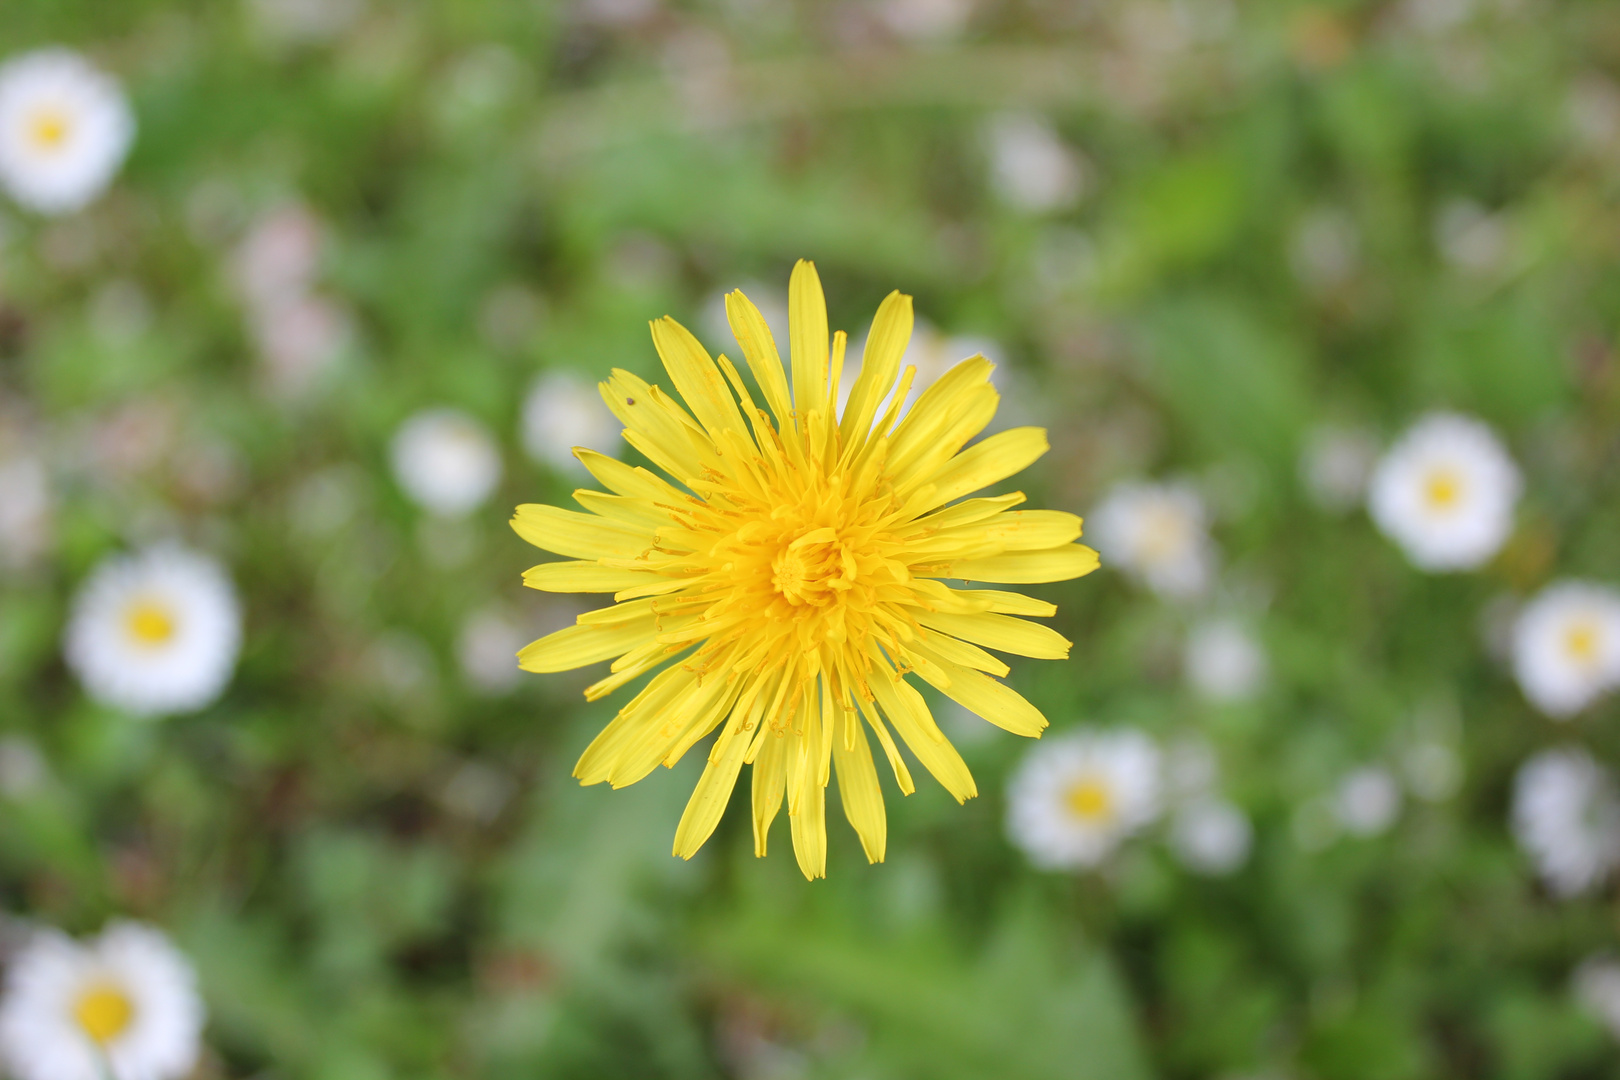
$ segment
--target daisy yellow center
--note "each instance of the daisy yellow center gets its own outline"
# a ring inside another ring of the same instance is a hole
[[[674,852],[690,858],[714,831],[744,764],[751,766],[756,854],[764,855],[768,829],[785,803],[800,868],[810,878],[825,868],[825,789],[836,778],[847,816],[872,862],[885,857],[885,809],[868,731],[875,736],[903,794],[915,787],[899,742],[960,801],[977,794],[973,779],[910,679],[917,677],[976,714],[1020,735],[1035,736],[1047,725],[1041,712],[1000,680],[1010,668],[986,649],[1045,659],[1066,658],[1070,643],[1055,631],[1016,616],[1051,616],[1054,606],[1018,593],[944,583],[1029,583],[1076,578],[1096,568],[1096,553],[1076,543],[1082,522],[1071,513],[1018,510],[1023,493],[967,497],[1024,469],[1048,448],[1043,430],[1017,427],[977,441],[998,404],[987,359],[968,357],[909,402],[915,368],[900,369],[912,327],[910,298],[893,292],[878,309],[857,374],[845,378],[845,334],[830,334],[819,282],[810,263],[799,263],[790,282],[789,372],[758,309],[738,292],[727,297],[727,313],[754,384],[724,355],[715,360],[689,332],[668,317],[652,324],[654,344],[684,405],[628,371],[615,371],[601,389],[632,447],[670,478],[582,449],[575,453],[607,491],[574,492],[585,513],[539,505],[519,506],[512,525],[527,541],[574,561],[544,563],[525,573],[525,584],[545,591],[611,593],[614,601],[522,650],[521,667],[549,673],[612,660],[608,673],[584,691],[594,701],[647,674],[652,676],[581,755],[574,773],[584,783],[632,784],[713,734],[706,767],[676,831]]]
[[[46,151],[57,151],[67,142],[72,130],[72,122],[69,116],[64,110],[54,107],[42,107],[36,111],[30,119],[28,126],[29,135],[33,143],[39,148]]]
[[[1145,512],[1145,520],[1141,535],[1141,560],[1150,564],[1166,561],[1174,557],[1186,545],[1190,530],[1185,516],[1170,506],[1152,506]]]
[[[1599,629],[1593,622],[1584,620],[1575,623],[1567,628],[1564,635],[1564,642],[1567,653],[1579,663],[1585,665],[1592,665],[1598,658],[1601,637]]]
[[[1427,476],[1424,485],[1424,497],[1432,508],[1443,511],[1453,509],[1462,497],[1463,483],[1461,478],[1455,471],[1448,469],[1436,469]]]
[[[125,628],[131,640],[143,647],[153,648],[169,643],[177,631],[177,620],[169,607],[151,598],[142,598],[131,604],[124,614]]]
[[[73,1005],[73,1016],[79,1027],[97,1044],[105,1046],[125,1032],[134,1020],[135,1007],[128,995],[115,985],[103,982],[93,984],[79,994]]]
[[[1070,784],[1064,794],[1064,805],[1073,816],[1088,823],[1106,820],[1112,816],[1114,803],[1112,792],[1109,786],[1098,777],[1086,776]]]

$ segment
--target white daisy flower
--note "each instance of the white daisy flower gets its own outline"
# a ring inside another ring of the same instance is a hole
[[[103,561],[79,590],[65,634],[65,657],[91,698],[139,716],[196,711],[218,699],[233,674],[241,641],[241,611],[227,572],[210,557],[173,546],[162,546],[138,554],[113,556]]]
[[[1178,599],[1196,598],[1208,590],[1214,572],[1215,558],[1213,545],[1208,535],[1208,513],[1203,500],[1190,484],[1128,482],[1117,485],[1090,514],[1090,526],[1095,545],[1106,559],[1162,596]]]
[[[1596,954],[1585,959],[1576,968],[1571,979],[1571,991],[1581,1009],[1604,1026],[1613,1038],[1620,1039],[1620,961],[1610,954]]]
[[[1092,730],[1052,737],[1032,747],[1009,784],[1007,829],[1010,839],[1038,866],[1052,870],[1097,866],[1127,837],[1158,817],[1161,806],[1160,754],[1152,739],[1136,729]]]
[[[1541,711],[1556,719],[1568,718],[1620,683],[1620,589],[1582,581],[1563,581],[1547,587],[1520,611],[1512,630],[1512,655],[1515,674],[1526,697]]]
[[[457,640],[456,653],[463,676],[471,688],[483,695],[496,696],[508,693],[516,687],[522,675],[516,657],[519,650],[532,639],[532,635],[502,608],[486,608],[473,613],[464,623]]]
[[[1185,867],[1193,872],[1215,876],[1226,875],[1238,869],[1247,859],[1252,846],[1253,830],[1247,815],[1234,804],[1222,798],[1206,798],[1188,804],[1177,810],[1171,822],[1169,836],[1171,851]]]
[[[431,513],[444,517],[463,517],[479,506],[491,496],[502,475],[502,463],[498,448],[485,426],[457,408],[432,408],[413,415],[400,427],[391,444],[394,478],[407,496]]]
[[[1381,766],[1364,766],[1349,773],[1341,781],[1332,798],[1333,814],[1339,825],[1349,834],[1365,837],[1375,836],[1388,830],[1398,817],[1402,804],[1402,791],[1397,779],[1391,771]]]
[[[573,454],[573,447],[584,447],[609,454],[623,436],[621,427],[606,407],[595,384],[566,371],[552,371],[541,375],[532,386],[522,409],[522,442],[532,459],[560,472],[571,473],[582,471],[583,467]]]
[[[991,186],[1000,200],[1014,209],[1033,214],[1065,210],[1075,205],[1084,194],[1086,175],[1085,160],[1058,135],[1047,120],[1037,115],[1022,113],[1008,113],[994,117],[986,128],[986,141],[989,153]]]
[[[119,84],[68,49],[50,48],[26,53],[0,65],[0,182],[18,203],[37,212],[54,215],[74,211],[89,203],[107,186],[128,152],[135,130],[135,120]]]
[[[1434,413],[1420,420],[1383,457],[1369,481],[1368,508],[1378,527],[1401,547],[1414,565],[1429,572],[1475,569],[1493,556],[1509,537],[1521,484],[1519,470],[1490,429],[1479,421],[1450,413]]]
[[[1258,640],[1243,624],[1231,618],[1215,618],[1195,626],[1189,635],[1184,654],[1184,667],[1189,684],[1200,695],[1215,702],[1233,702],[1250,700],[1261,691],[1267,679],[1268,663],[1266,652]]]
[[[1323,509],[1337,513],[1348,512],[1363,500],[1368,479],[1378,458],[1378,448],[1371,435],[1361,430],[1322,426],[1311,435],[1300,460],[1300,473],[1307,492],[1313,501]]]
[[[1550,889],[1559,896],[1571,896],[1585,891],[1606,877],[1620,862],[1620,802],[1612,774],[1581,748],[1568,747],[1544,751],[1522,764],[1515,781],[1512,823],[1515,836]]]
[[[11,962],[0,1007],[0,1057],[15,1080],[176,1080],[191,1073],[200,1051],[204,1012],[192,967],[163,934],[149,927],[128,921],[112,923],[92,942],[81,944],[52,929],[35,935]]]

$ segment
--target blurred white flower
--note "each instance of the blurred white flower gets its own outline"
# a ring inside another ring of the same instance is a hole
[[[881,0],[877,10],[878,17],[899,37],[911,42],[922,43],[943,41],[958,36],[973,13],[974,0]]]
[[[270,391],[281,398],[297,398],[311,390],[344,353],[353,339],[353,322],[348,310],[333,301],[317,295],[297,294],[257,309],[249,319],[252,336],[265,365],[265,375]]]
[[[1612,775],[1582,748],[1566,747],[1541,752],[1522,765],[1515,780],[1511,825],[1520,846],[1531,858],[1548,888],[1559,896],[1571,896],[1584,892],[1605,878],[1620,864],[1620,804]]]
[[[458,409],[442,407],[417,412],[400,427],[392,442],[392,466],[397,483],[409,498],[431,513],[446,517],[463,517],[489,499],[502,475],[502,462],[496,443],[482,423]]]
[[[0,65],[0,183],[20,205],[44,214],[67,213],[82,208],[102,192],[122,164],[135,134],[135,120],[120,85],[70,49],[49,48],[23,54]]]
[[[1360,238],[1353,217],[1343,209],[1335,207],[1320,207],[1306,214],[1296,226],[1290,245],[1290,263],[1296,279],[1306,287],[1319,292],[1326,292],[1342,286],[1354,276],[1360,266]]]
[[[574,447],[584,447],[611,456],[617,455],[622,437],[621,426],[608,409],[595,384],[566,371],[549,371],[536,379],[525,400],[522,412],[522,442],[531,458],[559,472],[570,473],[583,471],[583,467],[572,452]]]
[[[1195,872],[1215,876],[1229,874],[1243,865],[1252,848],[1253,830],[1248,817],[1239,807],[1223,799],[1209,798],[1190,803],[1178,809],[1172,819],[1169,837],[1172,852],[1185,867]]]
[[[161,546],[133,555],[113,555],[98,565],[78,591],[64,637],[65,658],[91,698],[136,715],[156,715],[196,711],[217,700],[233,674],[241,641],[242,618],[234,588],[224,568],[212,558],[176,546]]]
[[[90,942],[81,944],[52,929],[36,933],[10,964],[0,1007],[0,1057],[15,1080],[177,1080],[191,1073],[200,1052],[204,1010],[191,965],[161,932],[142,924],[118,920]]]
[[[1454,796],[1462,784],[1463,764],[1460,756],[1454,747],[1444,742],[1430,740],[1417,743],[1406,750],[1401,759],[1401,765],[1409,791],[1417,798],[1427,802],[1442,802]]]
[[[315,283],[322,261],[325,236],[323,225],[305,205],[299,202],[288,202],[275,207],[257,217],[233,253],[231,264],[232,281],[244,300],[253,306],[272,306],[307,292]]]
[[[1326,510],[1343,513],[1360,504],[1363,499],[1367,483],[1378,458],[1378,447],[1371,434],[1361,430],[1324,426],[1310,434],[1300,460],[1300,474],[1307,492],[1316,504]]]
[[[1262,690],[1267,678],[1269,665],[1263,646],[1243,624],[1231,618],[1216,618],[1200,623],[1189,633],[1184,656],[1184,666],[1188,682],[1198,694],[1213,701],[1232,702],[1252,699]]]
[[[1369,511],[1376,525],[1402,548],[1413,565],[1428,572],[1475,569],[1496,554],[1511,533],[1521,482],[1519,470],[1489,427],[1476,420],[1451,413],[1431,413],[1410,428],[1381,459],[1371,479],[1368,496]]]
[[[1195,598],[1207,592],[1214,572],[1215,554],[1208,532],[1208,513],[1203,500],[1191,485],[1184,483],[1125,482],[1115,486],[1089,516],[1089,531],[1107,566],[1112,563],[1162,596],[1177,599]]]
[[[989,154],[991,187],[1001,200],[1014,209],[1034,214],[1065,210],[1077,204],[1084,192],[1087,166],[1080,154],[1065,142],[1043,117],[1026,113],[1003,113],[992,118],[985,129]]]
[[[268,38],[279,43],[314,43],[332,40],[356,23],[365,10],[365,0],[249,0],[249,6],[261,32]]]
[[[1589,73],[1578,78],[1571,86],[1565,104],[1565,113],[1569,129],[1579,144],[1591,151],[1612,151],[1620,141],[1620,87],[1611,79],[1601,74]]]
[[[38,746],[31,738],[20,734],[0,735],[0,795],[8,799],[25,799],[43,789],[50,777],[49,765]]]
[[[1587,957],[1576,967],[1571,979],[1571,991],[1578,1005],[1594,1019],[1601,1023],[1615,1039],[1620,1040],[1620,960],[1609,954],[1603,953]]]
[[[1526,697],[1542,712],[1556,719],[1567,719],[1610,690],[1620,686],[1620,591],[1608,586],[1582,581],[1561,581],[1547,587],[1521,609],[1513,625],[1512,650],[1514,672]]]
[[[1161,810],[1160,754],[1152,740],[1142,732],[1129,728],[1111,730],[1093,729],[1049,737],[1031,748],[1009,784],[1007,829],[1010,839],[1038,866],[1052,870],[1097,866],[1127,837],[1154,820]]]
[[[44,460],[36,453],[26,451],[9,456],[0,456],[0,570],[22,570],[35,565],[50,547],[53,533],[54,501]]]
[[[457,641],[457,657],[462,674],[470,687],[482,694],[495,696],[507,693],[516,687],[522,674],[516,659],[517,652],[533,638],[506,611],[496,608],[486,608],[475,612],[464,622]]]
[[[1365,766],[1352,771],[1343,778],[1335,791],[1332,803],[1335,818],[1344,830],[1354,835],[1366,837],[1378,835],[1388,830],[1399,814],[1402,802],[1401,790],[1394,775],[1386,768],[1379,766]]]
[[[1471,200],[1453,200],[1443,206],[1436,217],[1434,229],[1435,242],[1443,259],[1457,269],[1476,275],[1486,275],[1498,269],[1505,263],[1510,252],[1511,237],[1503,216],[1491,212]]]
[[[1200,801],[1210,797],[1215,790],[1219,775],[1219,763],[1214,749],[1206,738],[1196,733],[1176,737],[1165,749],[1163,763],[1163,774],[1166,799],[1173,803]]]

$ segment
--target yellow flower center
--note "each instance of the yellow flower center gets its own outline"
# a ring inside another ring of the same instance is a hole
[[[1064,798],[1065,805],[1073,816],[1087,822],[1096,822],[1110,818],[1113,810],[1113,799],[1110,787],[1098,777],[1086,776],[1067,787]]]
[[[121,989],[109,983],[101,982],[92,985],[80,994],[73,1006],[73,1015],[80,1028],[98,1045],[105,1046],[126,1031],[134,1019],[135,1009],[133,1002]]]
[[[125,612],[125,625],[130,638],[139,645],[150,648],[154,648],[168,643],[173,637],[177,629],[177,622],[170,608],[150,598],[137,600]]]
[[[1598,658],[1601,635],[1598,628],[1592,621],[1580,621],[1569,627],[1565,632],[1564,641],[1566,652],[1580,664],[1589,665],[1595,662]]]
[[[1437,510],[1448,510],[1454,507],[1462,495],[1463,485],[1461,478],[1451,469],[1436,469],[1427,476],[1424,487],[1424,495],[1430,506]]]
[[[39,148],[46,151],[55,151],[61,149],[71,135],[72,123],[65,111],[54,107],[43,107],[36,111],[29,121],[29,135],[34,144]]]

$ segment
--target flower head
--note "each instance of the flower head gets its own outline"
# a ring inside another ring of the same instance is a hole
[[[486,500],[500,481],[503,465],[500,452],[486,427],[473,417],[455,408],[440,407],[423,410],[406,419],[394,436],[390,447],[393,470],[397,483],[412,500],[432,514],[446,518],[462,518]]]
[[[998,401],[983,357],[964,359],[895,420],[915,372],[899,370],[912,326],[911,298],[893,292],[879,308],[847,406],[837,410],[846,338],[829,332],[821,286],[811,263],[799,262],[790,281],[791,387],[765,319],[740,291],[727,297],[728,318],[763,399],[761,405],[728,358],[713,359],[687,330],[668,317],[652,323],[653,340],[674,386],[690,410],[630,372],[616,370],[601,390],[631,445],[676,481],[586,449],[575,453],[608,492],[576,491],[583,513],[539,505],[519,506],[512,525],[526,541],[575,561],[545,563],[525,573],[525,584],[547,591],[613,593],[616,602],[527,647],[518,656],[526,670],[551,673],[613,658],[611,673],[585,691],[591,701],[662,667],[586,750],[574,770],[581,783],[632,784],[718,729],[703,775],[676,831],[674,853],[689,858],[714,831],[743,764],[751,764],[756,854],[764,855],[768,830],[786,797],[796,856],[808,878],[825,874],[825,788],[836,773],[845,811],[872,862],[885,855],[886,815],[865,727],[875,735],[904,793],[914,788],[890,729],[959,801],[977,794],[973,779],[906,675],[916,675],[968,709],[1013,732],[1035,737],[1047,724],[1040,711],[996,678],[1010,669],[979,646],[1040,658],[1065,658],[1070,642],[1016,616],[1049,616],[1055,607],[1010,591],[950,588],[941,579],[1027,584],[1079,577],[1096,567],[1096,553],[1077,543],[1081,519],[1063,512],[1015,510],[1023,494],[956,500],[1022,470],[1048,449],[1043,430],[1015,428],[962,448],[989,423]]]
[[[1093,529],[1098,547],[1124,570],[1162,596],[1175,599],[1194,599],[1207,591],[1214,575],[1215,551],[1208,534],[1208,513],[1203,500],[1190,484],[1125,482],[1114,487],[1092,513]]]
[[[1008,786],[1008,836],[1036,865],[1050,869],[1077,869],[1098,865],[1128,836],[1155,820],[1161,812],[1163,789],[1161,755],[1155,743],[1142,732],[1129,728],[1116,730],[1093,729],[1076,732],[1032,748]]]
[[[1548,886],[1557,895],[1570,896],[1586,891],[1620,866],[1620,803],[1612,774],[1582,749],[1569,747],[1543,751],[1520,767],[1515,782],[1512,813],[1513,829],[1521,847],[1530,855]]]
[[[75,211],[95,198],[109,182],[126,155],[134,134],[134,118],[119,85],[71,50],[52,48],[27,53],[0,65],[0,182],[17,202],[37,212],[52,214]]]
[[[220,695],[234,670],[241,639],[241,615],[235,592],[225,570],[207,556],[175,547],[159,547],[131,556],[114,556],[99,565],[78,593],[65,636],[65,658],[93,699],[141,716],[187,712],[205,707]]]
[[[1565,581],[1549,586],[1526,605],[1515,622],[1512,637],[1514,671],[1526,697],[1545,714],[1558,719],[1568,718],[1608,691],[1620,685],[1620,592],[1610,587],[1582,581]]]
[[[0,1056],[9,1074],[21,1080],[173,1080],[191,1073],[199,1052],[204,1013],[190,965],[161,932],[135,922],[116,922],[87,944],[80,944],[52,929],[36,935],[11,962],[0,1007]]]
[[[1452,571],[1477,568],[1497,553],[1512,531],[1514,510],[1521,486],[1520,472],[1492,431],[1478,420],[1447,413],[1434,413],[1422,419],[1407,432],[1378,463],[1368,486],[1368,507],[1377,526],[1403,549],[1414,566],[1427,571]]]

